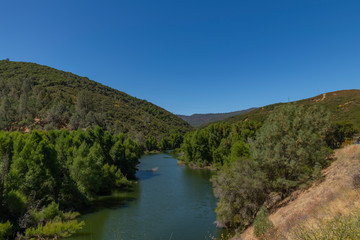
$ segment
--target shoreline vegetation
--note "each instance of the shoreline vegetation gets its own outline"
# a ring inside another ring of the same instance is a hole
[[[279,106],[272,111],[265,122],[259,123],[250,120],[231,124],[226,122],[212,124],[205,128],[187,133],[184,137],[184,142],[181,148],[182,154],[179,158],[182,164],[198,169],[216,169],[215,176],[211,179],[215,195],[219,200],[216,211],[217,215],[217,223],[219,227],[235,230],[239,234],[253,224],[257,230],[257,237],[260,238],[271,229],[272,223],[268,221],[269,211],[277,203],[290,195],[297,190],[308,188],[321,177],[321,171],[330,165],[333,160],[331,156],[334,149],[342,147],[360,131],[350,122],[333,122],[330,113],[321,107],[310,107],[292,103]]]
[[[142,153],[140,146],[130,138],[126,138],[123,134],[113,135],[99,127],[93,129],[73,131],[63,130],[39,131],[34,130],[30,133],[10,132],[0,132],[0,159],[2,159],[0,177],[0,217],[2,221],[0,225],[0,238],[5,239],[10,238],[25,239],[45,237],[49,239],[69,236],[82,228],[84,222],[79,222],[75,219],[79,214],[73,210],[81,211],[91,206],[96,198],[110,194],[115,190],[125,189],[132,184],[129,180],[135,180],[136,166]]]

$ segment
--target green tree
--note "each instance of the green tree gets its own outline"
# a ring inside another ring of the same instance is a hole
[[[59,237],[63,233],[69,230],[64,236],[70,234],[73,225],[78,222],[69,222],[67,217],[68,213],[64,213],[60,209],[77,209],[86,207],[92,198],[98,195],[109,194],[114,190],[126,186],[128,181],[125,175],[130,178],[134,178],[139,158],[142,152],[138,144],[129,138],[125,139],[123,133],[115,136],[97,126],[94,130],[89,129],[85,131],[80,130],[74,131],[62,130],[40,131],[33,131],[29,134],[17,132],[0,132],[0,218],[3,222],[9,220],[9,222],[0,224],[0,237],[13,232],[24,231],[27,237]]]
[[[104,163],[104,156],[101,148],[99,144],[95,143],[90,149],[85,142],[79,147],[76,153],[73,164],[70,168],[71,175],[74,180],[77,184],[81,192],[87,196],[91,197],[99,193],[102,183],[102,167]]]
[[[171,149],[175,149],[180,147],[183,142],[183,136],[179,131],[175,130],[171,130],[170,133],[168,142]]]
[[[12,231],[13,225],[8,221],[4,223],[0,222],[0,239],[6,239],[10,238],[11,234],[12,236]]]
[[[139,163],[138,160],[140,158],[141,154],[140,146],[135,142],[129,138],[128,138],[124,141],[125,153],[125,160],[123,164],[121,165],[123,166],[121,169],[123,173],[126,177],[131,179],[135,178],[135,174],[137,169],[136,165]]]
[[[117,167],[121,169],[126,168],[126,164],[124,164],[126,160],[125,157],[125,148],[123,144],[123,141],[125,140],[118,140],[112,147],[110,151],[110,155],[112,159],[112,163],[116,165]]]
[[[306,183],[312,176],[319,166],[321,167],[327,165],[326,158],[330,152],[324,139],[329,128],[329,113],[320,108],[314,107],[304,107],[300,105],[288,104],[279,107],[275,109],[265,122],[252,145],[252,155],[254,160],[258,163],[261,170],[265,172],[269,183],[271,191],[280,192],[287,194],[301,184]]]
[[[26,117],[26,115],[28,111],[28,97],[26,93],[22,93],[24,94],[21,94],[18,107],[18,119],[20,120],[24,120]]]
[[[240,158],[244,157],[249,158],[250,156],[250,145],[246,143],[243,141],[237,141],[231,145],[229,160],[232,161],[230,162],[238,160]]]
[[[359,133],[359,129],[355,127],[353,123],[348,121],[344,121],[342,122],[336,122],[332,124],[330,128],[326,137],[326,141],[328,145],[329,146],[334,149],[341,147],[342,143],[347,139],[352,139],[355,134]]]
[[[11,103],[9,99],[5,96],[2,100],[1,102],[0,109],[0,129],[4,129],[9,130],[9,129],[11,126],[12,121],[11,117],[10,106],[11,108]]]
[[[77,100],[75,106],[76,111],[82,116],[86,116],[89,112],[94,110],[94,105],[92,95],[89,91],[83,90],[82,90],[78,92],[77,96]]]
[[[157,150],[158,146],[156,138],[153,136],[151,136],[147,139],[146,140],[144,145],[146,150],[149,151]]]
[[[67,107],[63,101],[59,100],[47,111],[46,116],[46,121],[48,124],[48,129],[58,129],[63,127],[66,126],[66,125],[69,120],[70,116],[69,111],[67,108]]]
[[[4,203],[6,210],[6,215],[7,219],[11,221],[16,223],[16,222],[25,212],[27,208],[27,198],[18,191],[12,190],[10,192],[5,195]]]
[[[158,145],[158,149],[162,151],[170,149],[171,145],[168,139],[169,138],[162,138]]]
[[[36,192],[36,195],[33,200],[42,200],[47,201],[56,200],[60,184],[59,165],[57,161],[57,154],[55,148],[48,140],[45,135],[34,130],[29,137],[25,141],[22,149],[15,145],[14,150],[18,149],[19,153],[15,153],[13,161],[10,168],[9,179],[9,189],[19,189],[24,194],[28,196]],[[15,144],[21,144],[23,141],[16,141]]]
[[[250,153],[249,144],[254,137],[256,132],[260,127],[259,123],[252,121],[247,121],[231,124],[222,122],[213,124],[203,129],[187,133],[184,138],[181,148],[184,154],[185,161],[201,166],[208,165],[214,165],[218,168],[227,163],[243,157],[249,157]]]
[[[114,165],[105,164],[102,168],[103,175],[102,183],[101,194],[111,194],[112,191],[117,188],[120,188],[128,184],[128,182],[126,178],[116,166]]]
[[[217,225],[221,227],[225,227],[240,228],[240,230],[252,222],[256,214],[266,197],[265,175],[259,170],[255,162],[247,159],[240,159],[227,166],[225,166],[211,179],[214,189],[214,193],[217,198],[219,198],[216,211],[217,217]]]

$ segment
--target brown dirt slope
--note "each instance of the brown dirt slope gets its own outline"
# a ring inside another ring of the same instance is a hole
[[[340,215],[346,215],[360,208],[360,189],[353,188],[353,175],[360,173],[360,145],[350,145],[335,151],[336,160],[328,168],[323,171],[323,179],[320,183],[316,183],[310,189],[295,192],[290,196],[282,201],[279,205],[284,205],[271,212],[270,219],[274,224],[277,232],[269,239],[295,239],[293,233],[299,224],[311,227],[318,223],[320,219],[325,219]],[[249,227],[241,236],[234,239],[250,240],[256,239],[253,234],[253,227]]]

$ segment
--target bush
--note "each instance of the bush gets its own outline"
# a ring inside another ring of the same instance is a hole
[[[357,127],[355,127],[353,123],[348,121],[344,121],[342,122],[336,122],[331,125],[331,127],[328,132],[326,137],[326,141],[329,147],[333,148],[333,149],[342,147],[349,144],[352,144],[352,140],[353,136],[360,132],[359,131]]]
[[[0,239],[6,239],[11,236],[12,232],[12,224],[8,221],[4,223],[1,223],[0,221]]]
[[[43,209],[39,211],[33,210],[30,211],[30,214],[34,224],[43,223],[48,221],[56,217],[62,217],[63,213],[59,209],[59,205],[54,202],[52,202],[47,206],[43,208]]]
[[[79,223],[77,220],[65,221],[58,220],[60,221],[50,221],[48,222],[44,225],[40,224],[37,228],[29,228],[25,230],[25,239],[55,239],[68,237],[80,230],[82,229],[85,224],[83,221]]]
[[[255,219],[253,224],[254,228],[254,234],[255,236],[260,238],[261,239],[265,239],[267,235],[274,227],[274,226],[270,219],[269,218],[269,213],[266,207],[262,206],[259,211]]]
[[[5,203],[6,209],[8,213],[8,219],[13,220],[15,220],[25,213],[26,209],[27,202],[26,197],[22,195],[19,191],[11,190],[5,197]]]
[[[356,188],[360,188],[360,172],[358,173],[353,176],[353,180],[352,184],[353,182],[353,187]]]

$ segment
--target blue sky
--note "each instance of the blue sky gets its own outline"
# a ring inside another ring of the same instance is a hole
[[[127,93],[138,98],[145,99],[174,113],[183,114],[235,111],[274,103],[311,97],[324,92],[346,89],[360,89],[360,1],[334,0],[255,0],[241,1],[183,0],[179,1],[137,0],[130,1],[50,0],[13,0],[2,1],[0,11],[0,59],[34,62],[78,74]]]

